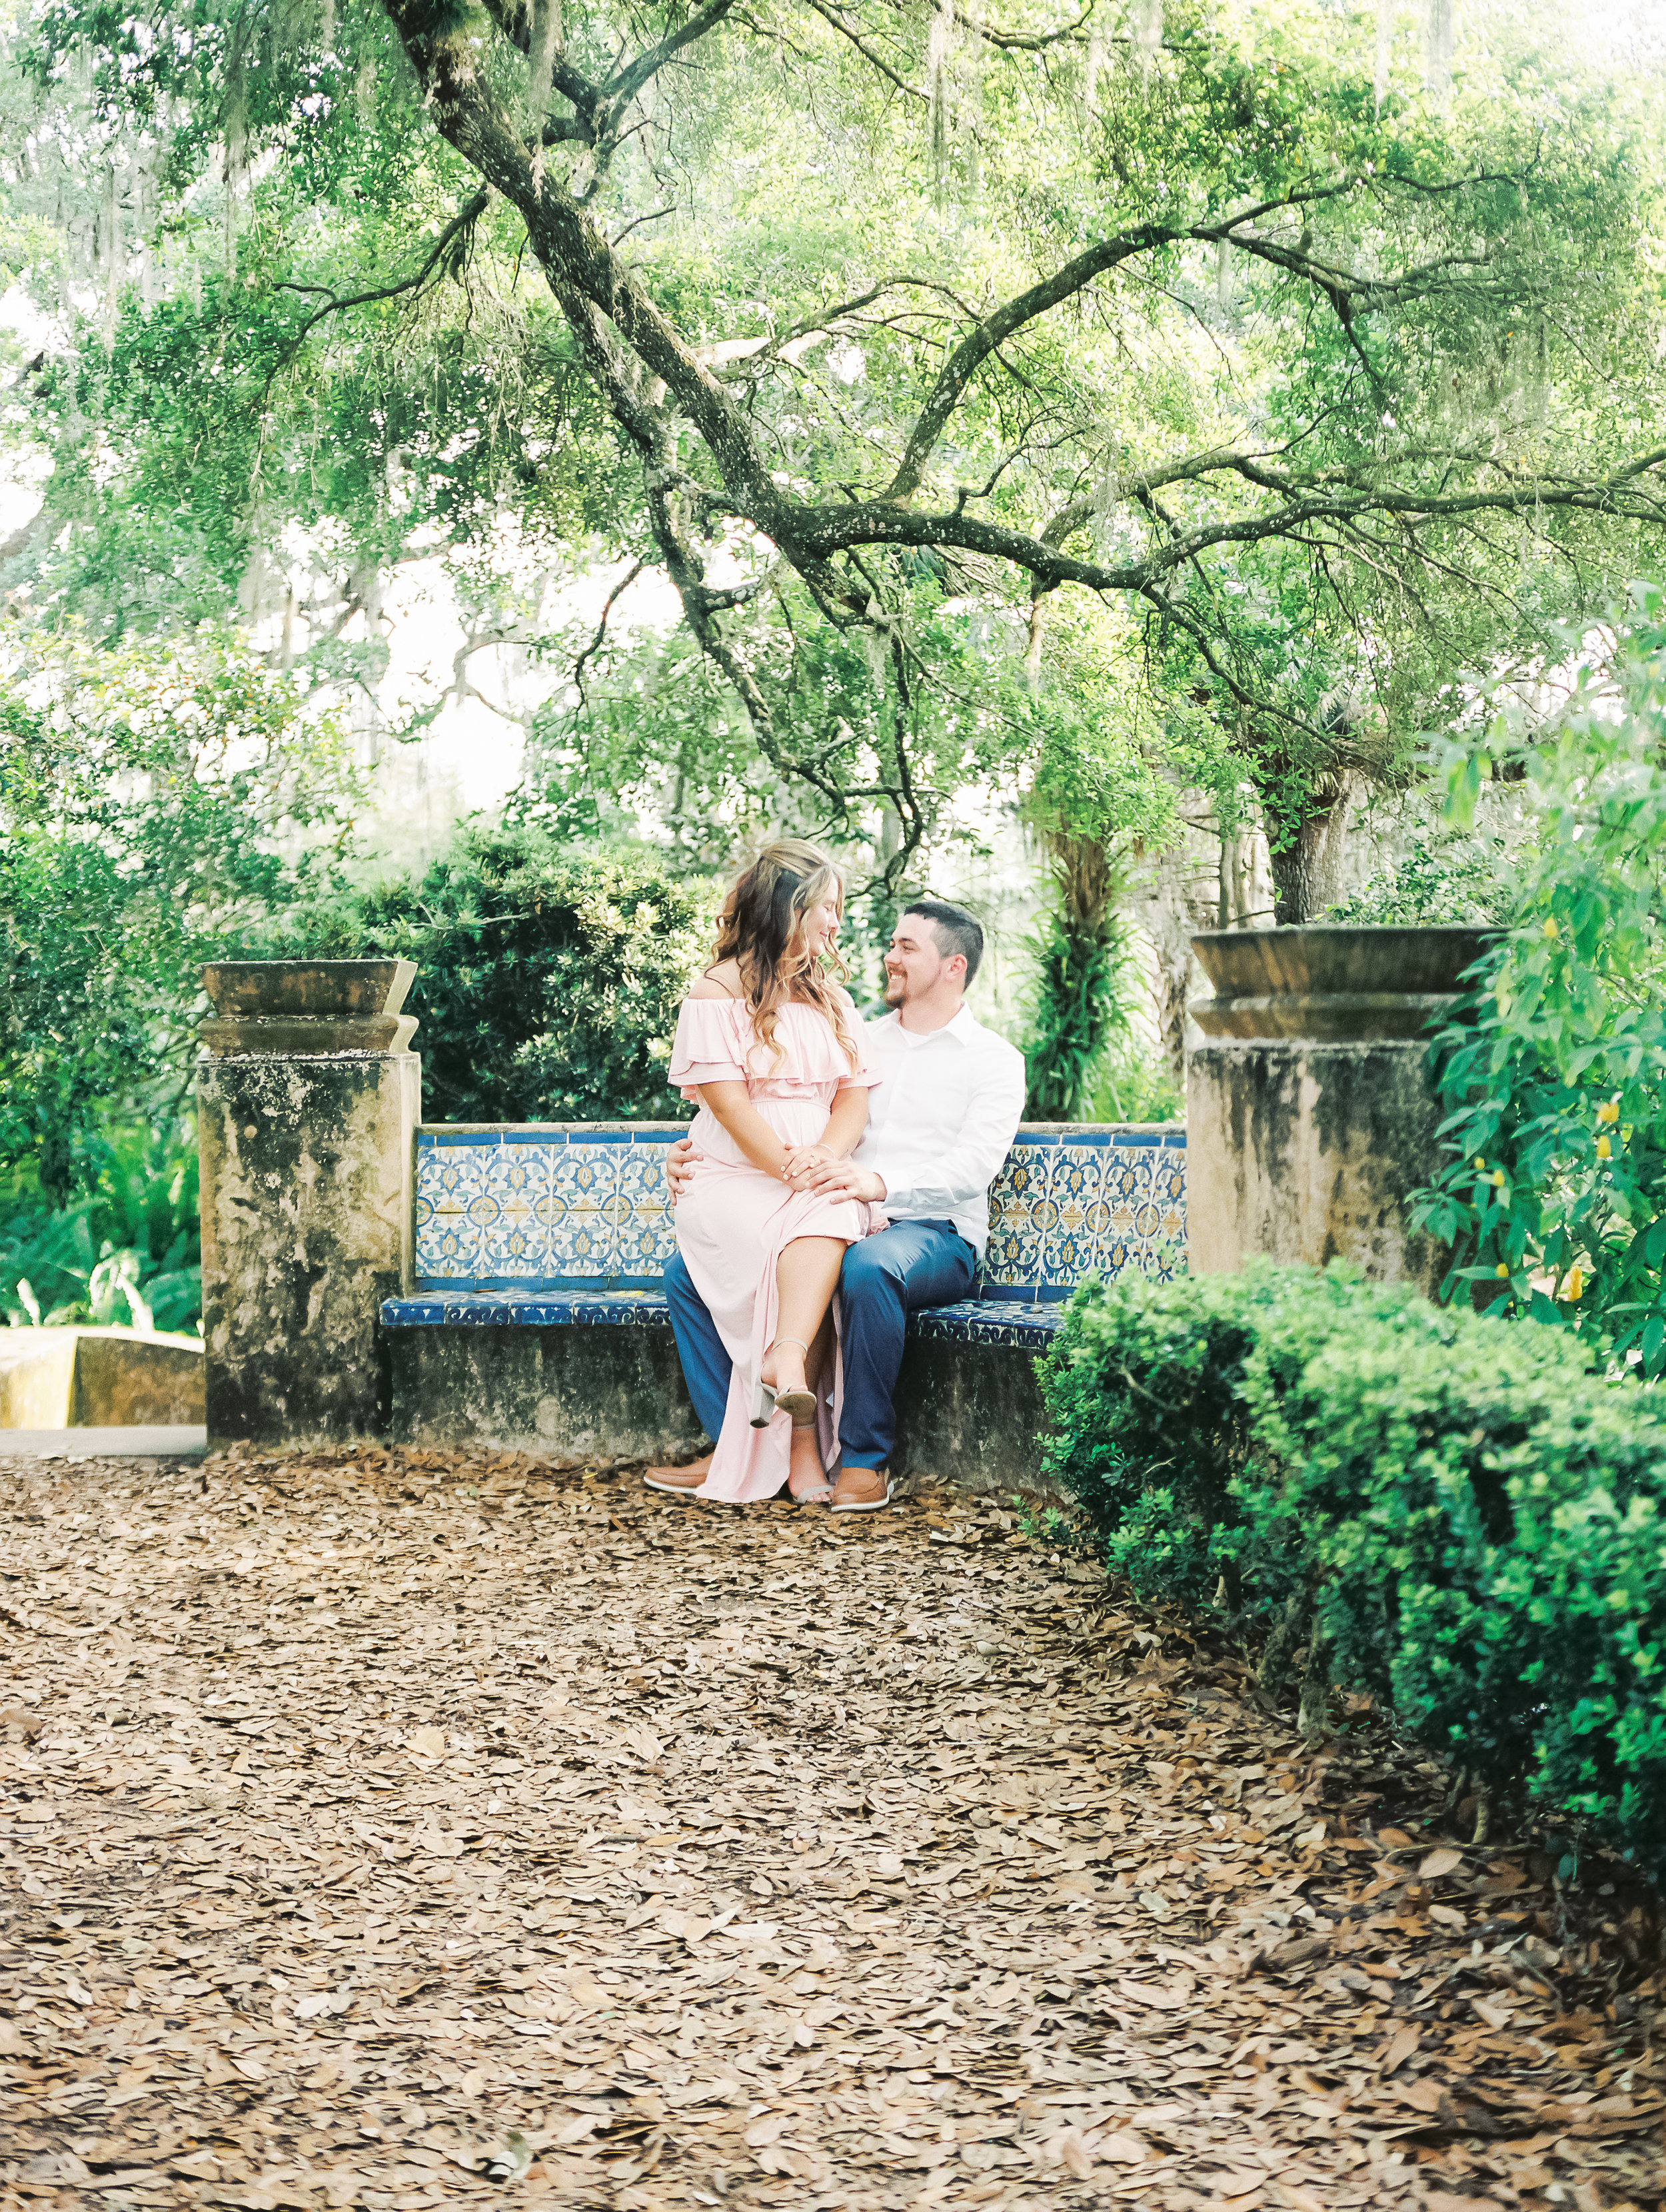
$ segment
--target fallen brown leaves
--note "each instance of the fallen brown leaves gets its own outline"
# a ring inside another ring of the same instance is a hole
[[[1624,1969],[1622,1921],[1572,1934],[1530,1853],[1467,1847],[1440,1820],[1433,1781],[1378,1736],[1316,1759],[1244,1695],[1237,1666],[1109,1605],[1097,1573],[1048,1553],[993,1507],[938,1498],[857,1523],[783,1505],[738,1511],[657,1498],[628,1470],[569,1471],[478,1455],[363,1451],[187,1466],[0,1462],[3,1948],[0,1949],[0,2188],[16,2204],[413,2207],[479,2202],[623,2208],[1104,2205],[1323,2208],[1657,2203],[1663,2194],[1662,2067],[1644,2033],[1659,1989]]]

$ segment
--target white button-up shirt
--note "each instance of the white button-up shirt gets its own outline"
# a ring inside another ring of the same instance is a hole
[[[897,1012],[866,1024],[868,1059],[884,1079],[869,1094],[870,1121],[853,1160],[881,1176],[886,1187],[885,1212],[891,1219],[948,1219],[982,1256],[988,1238],[988,1191],[1016,1135],[1027,1088],[1023,1054],[972,1016],[964,1005],[946,1026],[922,1036],[903,1030]]]

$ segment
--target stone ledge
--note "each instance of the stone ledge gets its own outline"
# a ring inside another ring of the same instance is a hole
[[[73,1326],[0,1330],[0,1449],[9,1448],[8,1432],[56,1431],[71,1425],[99,1428],[192,1425],[203,1419],[204,1406],[204,1347],[201,1340],[186,1335],[107,1327]]]
[[[62,1458],[73,1462],[94,1459],[163,1458],[185,1459],[204,1457],[207,1449],[206,1428],[201,1425],[136,1425],[127,1426],[88,1426],[52,1429],[0,1430],[0,1460],[14,1457]]]

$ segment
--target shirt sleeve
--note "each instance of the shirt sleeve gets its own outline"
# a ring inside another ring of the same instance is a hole
[[[698,1103],[698,1086],[706,1084],[747,1080],[735,1000],[689,999],[681,1002],[673,1040],[668,1080],[686,1098]]]
[[[1002,1053],[976,1088],[956,1139],[927,1168],[915,1169],[912,1182],[894,1184],[885,1174],[883,1156],[873,1163],[887,1187],[884,1205],[925,1219],[946,1216],[988,1190],[998,1175],[1014,1139],[1022,1115],[1026,1088],[1026,1072],[1024,1056],[1015,1050]]]

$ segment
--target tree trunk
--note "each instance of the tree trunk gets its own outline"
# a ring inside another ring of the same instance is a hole
[[[1192,958],[1190,939],[1195,924],[1188,911],[1185,888],[1180,874],[1180,854],[1171,852],[1159,856],[1138,898],[1140,921],[1155,951],[1157,970],[1153,986],[1154,1013],[1159,1046],[1176,1084],[1184,1089],[1186,1008],[1191,984]]]
[[[1274,890],[1274,921],[1280,927],[1316,921],[1343,896],[1347,829],[1356,795],[1352,778],[1345,775],[1335,778],[1315,793],[1288,839],[1274,846],[1270,856]]]

